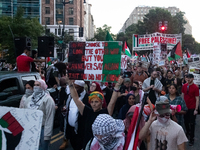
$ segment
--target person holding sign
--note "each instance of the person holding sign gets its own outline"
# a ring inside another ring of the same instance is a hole
[[[124,80],[120,77],[118,80],[118,81],[115,86],[112,97],[109,104],[107,108],[102,108],[103,98],[104,100],[104,96],[102,93],[95,91],[97,92],[92,92],[89,97],[89,102],[92,108],[91,108],[87,106],[80,100],[76,90],[72,81],[71,80],[70,82],[68,78],[65,79],[68,80],[69,82],[69,86],[71,95],[74,101],[77,106],[80,113],[83,117],[83,118],[85,125],[83,143],[83,147],[85,148],[87,143],[90,141],[93,136],[92,129],[92,125],[94,121],[99,114],[107,114],[111,115],[113,114],[113,110],[117,99],[119,90],[121,85],[123,81]]]

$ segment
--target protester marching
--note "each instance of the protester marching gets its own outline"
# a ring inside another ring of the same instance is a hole
[[[195,141],[195,124],[196,116],[199,112],[199,88],[198,77],[200,73],[195,63],[183,61],[191,59],[186,56],[180,48],[180,42],[175,43],[168,55],[162,48],[164,46],[159,43],[154,43],[152,54],[144,54],[140,55],[136,50],[132,56],[127,45],[117,41],[87,41],[85,42],[70,42],[69,47],[68,62],[66,63],[49,57],[45,59],[37,58],[37,52],[33,52],[34,56],[30,58],[30,49],[25,48],[23,53],[17,57],[15,65],[9,64],[5,62],[1,64],[1,71],[24,72],[39,72],[40,78],[35,81],[31,80],[24,83],[25,89],[25,93],[22,98],[18,108],[22,109],[39,110],[43,113],[41,125],[41,129],[39,134],[38,145],[40,150],[49,150],[50,141],[52,134],[55,118],[59,126],[60,132],[64,133],[63,142],[57,149],[63,150],[67,148],[70,144],[74,150],[158,150],[185,150],[186,144],[192,146],[198,141]],[[3,126],[3,122],[0,119],[0,125]]]

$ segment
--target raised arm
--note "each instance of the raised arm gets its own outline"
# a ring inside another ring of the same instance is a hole
[[[107,107],[109,115],[111,115],[112,116],[116,101],[118,97],[118,93],[121,85],[123,82],[123,78],[120,77],[118,80],[118,81],[115,85],[111,99],[108,106]]]
[[[78,94],[76,90],[72,81],[68,80],[66,81],[69,83],[69,87],[71,96],[73,99],[75,103],[78,108],[79,111],[82,116],[83,114],[83,112],[85,105],[79,98]]]

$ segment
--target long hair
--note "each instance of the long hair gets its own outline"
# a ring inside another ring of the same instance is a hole
[[[168,87],[171,88],[169,87],[174,86],[176,90],[176,96],[179,96],[178,89],[177,85],[176,84],[172,84]]]

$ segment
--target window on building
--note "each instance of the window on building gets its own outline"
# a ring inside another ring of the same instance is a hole
[[[45,0],[45,4],[50,4],[50,0]]]
[[[74,25],[74,19],[73,18],[69,18],[69,25]]]
[[[58,35],[61,35],[61,29],[59,27],[58,31]]]
[[[50,7],[45,7],[45,14],[50,14]]]
[[[57,29],[55,29],[55,35],[57,35]]]
[[[68,4],[73,4],[74,0],[69,0],[70,3]]]
[[[69,8],[69,15],[73,15],[73,8]]]
[[[69,35],[73,36],[74,34],[74,29],[69,29]]]
[[[57,5],[58,4],[60,4],[64,1],[62,0],[56,0]]]
[[[63,8],[56,8],[56,14],[63,14]]]
[[[45,17],[45,23],[46,25],[50,25],[50,17]]]
[[[62,19],[64,18],[61,18],[57,17],[56,20],[56,22],[58,25],[63,23]]]

